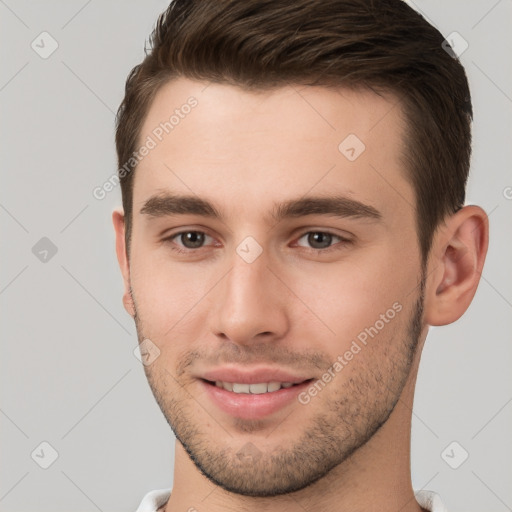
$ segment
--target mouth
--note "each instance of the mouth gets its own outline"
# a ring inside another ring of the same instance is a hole
[[[314,379],[307,379],[297,383],[273,381],[267,382],[242,383],[223,381],[212,381],[200,377],[199,381],[204,390],[206,396],[216,409],[232,417],[249,420],[262,419],[268,417],[282,409],[300,405],[297,396],[308,387]],[[300,410],[304,411],[302,405]]]
[[[307,379],[301,382],[296,383],[288,382],[266,382],[247,384],[249,383],[242,383],[218,381],[210,381],[205,379],[201,379],[206,383],[233,393],[242,394],[259,394],[274,393],[282,389],[286,389],[313,381],[315,379]]]

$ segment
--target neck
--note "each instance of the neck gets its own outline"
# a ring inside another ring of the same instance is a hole
[[[290,494],[265,498],[243,496],[228,492],[212,483],[196,467],[180,443],[176,440],[175,471],[171,496],[165,508],[165,512],[184,510],[207,512],[219,512],[228,510],[250,512],[277,512],[303,510],[320,510],[324,512],[363,510],[367,512],[422,512],[415,498],[410,477],[410,439],[412,407],[417,370],[419,360],[415,360],[407,382],[393,411],[387,421],[369,441],[324,477],[308,487]],[[415,359],[419,359],[420,349]]]

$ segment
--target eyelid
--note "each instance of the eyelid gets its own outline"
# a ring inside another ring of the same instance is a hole
[[[352,240],[356,237],[350,232],[340,228],[323,226],[321,225],[310,224],[308,225],[303,225],[296,229],[292,233],[295,238],[304,236],[305,234],[312,233],[318,233],[318,232],[335,236],[348,240]]]
[[[188,226],[181,226],[169,229],[169,228],[164,230],[157,235],[163,241],[173,238],[177,236],[185,233],[192,232],[202,233],[213,238],[217,238],[217,235],[213,235],[211,229],[205,226],[201,225],[192,225]]]
[[[350,233],[345,231],[341,232],[336,232],[336,230],[332,228],[325,228],[313,226],[308,226],[302,228],[298,231],[299,235],[294,235],[299,238],[300,238],[306,234],[313,233],[319,233],[328,234],[332,236],[335,236],[348,241],[353,239],[355,237]]]

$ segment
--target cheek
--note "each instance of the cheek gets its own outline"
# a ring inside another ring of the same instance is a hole
[[[142,321],[145,330],[151,331],[152,335],[159,340],[175,338],[183,329],[188,322],[194,315],[195,308],[205,296],[210,288],[203,272],[199,271],[193,263],[189,265],[169,262],[159,254],[139,250],[133,253],[131,271],[131,283],[139,316]]]
[[[415,273],[413,268],[403,270],[397,263],[397,258],[386,258],[385,250],[381,250],[378,260],[371,261],[361,258],[356,261],[346,261],[335,264],[315,267],[290,276],[295,285],[294,290],[298,296],[318,318],[315,322],[327,335],[324,342],[325,351],[342,350],[356,337],[377,323],[377,327],[382,327],[382,321],[388,331],[388,325],[395,322],[399,310],[403,310],[406,303],[415,295],[410,293],[416,283],[413,277]],[[301,327],[307,331],[312,329],[311,315],[308,315]]]

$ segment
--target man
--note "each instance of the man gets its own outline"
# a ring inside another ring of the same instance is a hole
[[[123,304],[135,321],[145,370],[152,392],[177,438],[173,487],[146,494],[138,511],[316,511],[347,510],[416,512],[445,510],[440,497],[431,491],[413,491],[410,473],[410,433],[414,388],[420,357],[429,327],[452,323],[466,311],[476,291],[489,240],[486,212],[476,206],[463,206],[471,151],[471,101],[464,69],[443,42],[443,36],[401,0],[217,0],[175,0],[158,20],[147,57],[129,75],[118,116],[116,137],[123,207],[113,212],[117,254],[125,285]]]

